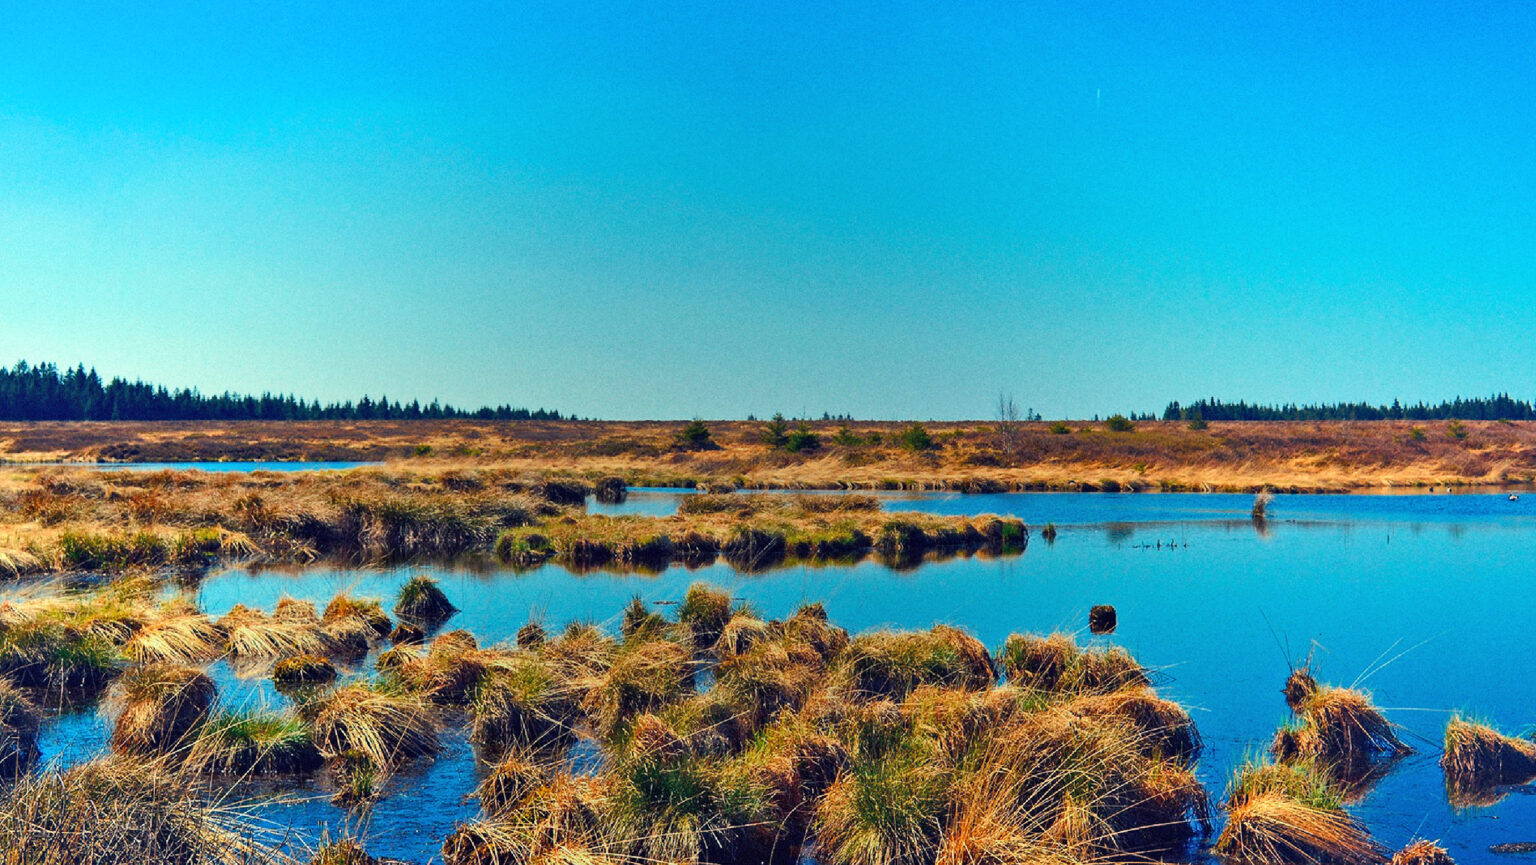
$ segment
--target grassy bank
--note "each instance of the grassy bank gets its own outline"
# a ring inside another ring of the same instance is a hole
[[[913,423],[813,422],[775,432],[759,421],[706,422],[708,439],[682,443],[683,422],[591,422],[361,421],[357,422],[37,423],[0,425],[0,459],[119,461],[234,460],[374,460],[577,474],[592,480],[612,473],[637,484],[731,483],[758,488],[877,489],[1112,489],[1329,491],[1382,486],[1523,483],[1536,477],[1536,422],[1213,422],[1197,430],[1182,422],[1138,422],[1128,431],[1089,421],[1020,423],[954,422],[920,424],[925,436],[912,436]]]
[[[1028,529],[1016,519],[885,513],[871,496],[698,496],[673,518],[589,515],[583,506],[594,485],[572,477],[547,477],[504,469],[445,468],[428,463],[336,473],[212,474],[197,472],[105,472],[60,468],[0,472],[0,577],[55,571],[195,570],[218,561],[305,563],[318,560],[377,561],[495,555],[507,564],[526,566],[552,560],[576,567],[662,567],[673,561],[702,566],[723,557],[744,570],[765,568],[786,560],[845,561],[875,554],[898,566],[932,555],[1021,552],[1028,540]],[[601,485],[606,496],[623,496],[623,483],[611,480]]]

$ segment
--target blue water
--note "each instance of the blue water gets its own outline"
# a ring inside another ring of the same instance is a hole
[[[108,471],[202,471],[215,473],[268,471],[274,472],[321,471],[344,470],[381,464],[376,462],[356,461],[187,461],[183,462],[63,462],[7,463],[3,465],[30,467],[56,466]]]
[[[1111,639],[1162,672],[1164,694],[1189,706],[1207,742],[1199,774],[1218,798],[1234,765],[1265,748],[1288,714],[1279,691],[1291,665],[1312,654],[1322,680],[1367,688],[1420,753],[1402,762],[1355,810],[1381,841],[1397,848],[1416,836],[1440,840],[1462,864],[1501,861],[1486,850],[1489,844],[1536,840],[1536,798],[1519,791],[1491,808],[1459,812],[1447,805],[1437,761],[1444,725],[1452,710],[1466,710],[1513,733],[1536,721],[1536,686],[1526,670],[1536,650],[1536,630],[1527,625],[1536,543],[1536,495],[1311,496],[1278,496],[1262,529],[1249,519],[1252,496],[1161,494],[1018,494],[978,496],[904,494],[898,506],[947,513],[1008,512],[1061,530],[1054,544],[1035,535],[1022,557],[954,558],[898,573],[873,560],[850,566],[792,566],[746,576],[723,564],[692,570],[675,566],[658,575],[574,574],[554,564],[528,571],[405,567],[380,569],[226,570],[209,576],[198,599],[215,616],[237,602],[269,608],[284,594],[323,602],[341,589],[387,598],[414,573],[431,572],[462,611],[447,626],[473,630],[485,644],[509,639],[531,617],[553,629],[573,620],[591,620],[616,631],[621,608],[636,593],[651,601],[678,599],[698,579],[725,586],[768,616],[786,616],[803,601],[822,600],[834,621],[855,632],[885,626],[922,629],[940,621],[964,626],[995,648],[1012,632],[1072,631],[1088,643],[1086,613],[1094,604],[1114,604],[1121,628]],[[471,749],[456,737],[442,758],[394,779],[393,793],[374,810],[371,852],[427,863],[457,821],[472,813],[461,801],[479,778]],[[322,798],[272,811],[310,837],[347,819]],[[71,740],[67,727],[50,730],[51,749]],[[229,686],[226,695],[247,693],[253,685]]]
[[[954,492],[859,491],[855,494],[876,497],[886,511],[914,511],[953,515],[1004,514],[1016,516],[1037,527],[1051,521],[1059,526],[1067,524],[1173,522],[1225,520],[1249,520],[1254,497],[1248,494],[1031,492],[1027,493],[967,494]],[[1508,492],[1469,491],[1448,493],[1441,486],[1435,494],[1421,487],[1390,494],[1275,495],[1269,509],[1270,520],[1374,521],[1379,519],[1417,521],[1525,517],[1536,520],[1536,492]],[[589,498],[588,510],[594,514],[664,516],[675,514],[682,499],[698,493],[691,489],[669,488],[635,488],[624,503],[604,506]],[[826,491],[769,491],[768,495],[836,495]],[[743,490],[739,495],[764,493]]]

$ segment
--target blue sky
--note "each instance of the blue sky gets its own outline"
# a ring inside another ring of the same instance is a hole
[[[1536,63],[1536,4],[880,3],[145,3],[11,4],[0,32],[0,362],[47,359],[216,391],[282,389],[328,400],[370,394],[549,407],[609,418],[849,413],[862,417],[986,417],[1001,390],[1051,417],[1145,409],[1208,395],[1264,401],[1435,399],[1500,391],[1536,396]]]

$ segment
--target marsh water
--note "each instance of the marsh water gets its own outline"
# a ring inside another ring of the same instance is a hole
[[[698,579],[726,587],[770,617],[787,616],[803,601],[822,600],[834,621],[856,632],[880,627],[924,628],[940,622],[962,625],[995,648],[1012,632],[1070,631],[1086,642],[1112,640],[1160,671],[1161,692],[1189,707],[1206,741],[1199,774],[1217,798],[1236,764],[1263,750],[1288,714],[1279,690],[1291,666],[1310,656],[1321,680],[1368,689],[1419,753],[1402,761],[1353,810],[1383,842],[1397,848],[1415,837],[1439,839],[1460,863],[1500,861],[1489,845],[1536,840],[1536,796],[1521,788],[1492,807],[1456,811],[1447,802],[1437,758],[1444,724],[1453,711],[1464,711],[1513,733],[1536,721],[1536,687],[1529,671],[1536,654],[1536,630],[1529,621],[1536,573],[1536,494],[1511,500],[1509,494],[1277,496],[1263,525],[1252,522],[1252,496],[1201,494],[997,494],[886,496],[888,510],[1016,514],[1034,528],[1028,551],[1017,557],[941,559],[898,571],[873,560],[851,565],[787,567],[745,575],[722,563],[694,570],[676,566],[658,574],[574,573],[553,564],[528,571],[409,567],[383,569],[225,570],[211,574],[198,591],[203,608],[216,616],[237,602],[270,608],[283,594],[322,602],[342,589],[386,598],[416,572],[431,572],[462,611],[446,626],[469,628],[485,643],[507,640],[532,616],[555,628],[573,620],[597,621],[616,633],[619,611],[632,596],[674,602]],[[435,860],[443,838],[475,809],[464,801],[482,772],[467,741],[452,737],[441,758],[398,775],[366,827],[371,852],[421,863]],[[301,789],[264,802],[261,816],[306,838],[354,824],[319,791]],[[105,746],[106,722],[93,713],[52,721],[42,741],[47,757],[79,760]],[[226,702],[283,704],[264,679],[243,680],[217,669]],[[616,512],[666,513],[685,492],[637,490]],[[1085,622],[1091,605],[1116,605],[1121,627],[1111,637],[1089,637]],[[1049,521],[1060,531],[1054,543],[1042,540],[1038,528]]]

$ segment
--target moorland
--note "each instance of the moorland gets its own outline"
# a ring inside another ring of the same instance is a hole
[[[1228,491],[1286,490],[1316,492],[1412,486],[1526,484],[1536,477],[1536,421],[1124,421],[948,422],[774,421],[500,421],[460,420],[45,422],[0,424],[0,459],[9,462],[81,461],[328,460],[384,461],[439,471],[457,467],[493,468],[592,479],[615,474],[632,486],[716,485],[766,489],[1153,490]]]

